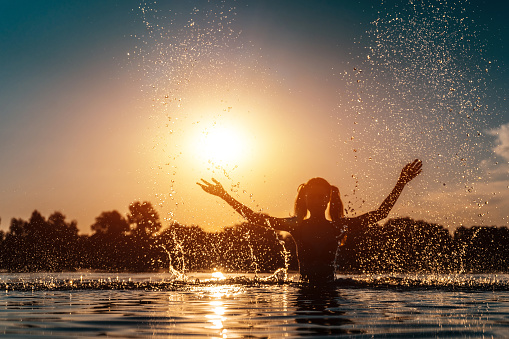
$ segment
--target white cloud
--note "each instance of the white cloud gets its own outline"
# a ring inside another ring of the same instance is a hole
[[[509,199],[509,122],[486,132],[495,137],[492,144],[487,148],[488,156],[479,163],[479,170],[474,177],[462,184],[442,186],[436,186],[419,195],[420,197],[413,200],[411,204],[418,204],[422,215],[415,215],[415,217],[453,228],[462,225],[468,226],[483,225],[509,226],[509,210],[507,206]],[[412,206],[409,205],[407,209],[411,211]],[[407,211],[402,207],[403,212]]]
[[[488,131],[489,134],[497,137],[496,141],[497,145],[493,150],[495,154],[502,157],[509,162],[509,123],[502,125],[498,128]]]

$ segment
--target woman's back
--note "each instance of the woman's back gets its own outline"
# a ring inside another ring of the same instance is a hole
[[[320,222],[313,221],[306,219],[301,222],[299,226],[294,229],[291,233],[297,245],[298,256],[300,267],[300,272],[302,279],[310,282],[317,281],[321,282],[334,280],[334,261],[338,244],[338,231],[333,222],[326,220],[320,220]]]

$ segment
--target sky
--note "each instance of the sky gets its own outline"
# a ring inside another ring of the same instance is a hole
[[[195,184],[201,178],[219,180],[235,198],[254,209],[279,217],[291,216],[298,185],[320,175],[339,188],[349,217],[376,209],[392,189],[403,166],[417,157],[424,162],[423,173],[407,186],[389,217],[407,216],[445,226],[452,231],[458,226],[509,225],[509,112],[508,96],[509,30],[505,15],[509,5],[483,1],[422,0],[360,1],[85,1],[0,1],[0,6],[0,173],[0,229],[8,231],[11,218],[28,219],[35,209],[47,217],[56,210],[77,223],[81,233],[91,233],[90,227],[102,212],[116,210],[127,215],[130,202],[149,201],[156,207],[165,226],[175,222],[215,231],[243,220],[217,197],[209,196]]]

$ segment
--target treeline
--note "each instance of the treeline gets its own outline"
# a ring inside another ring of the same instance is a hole
[[[68,222],[62,213],[56,211],[46,219],[38,211],[34,211],[28,220],[12,219],[8,232],[0,231],[0,270],[13,272],[64,271],[87,270],[143,272],[150,271],[168,271],[170,266],[179,271],[209,270],[215,268],[227,271],[271,271],[284,266],[284,260],[280,253],[282,246],[273,231],[260,227],[245,224],[227,228],[217,233],[206,232],[198,226],[185,226],[175,223],[164,228],[156,211],[149,202],[135,202],[129,206],[129,212],[125,218],[117,211],[102,212],[91,226],[92,235],[80,235],[75,221]]]
[[[373,225],[360,234],[351,235],[340,249],[339,270],[347,272],[368,272],[372,273],[383,272],[422,272],[445,273],[463,272],[470,273],[486,273],[509,272],[509,231],[508,227],[485,226],[459,227],[452,234],[443,226],[407,218],[389,219],[384,225]]]
[[[56,212],[46,218],[34,210],[29,220],[12,219],[8,232],[0,232],[0,269],[11,272],[68,271],[87,269],[92,270],[137,272],[156,271],[168,271],[171,266],[179,271],[194,271],[216,269],[224,271],[259,272],[272,272],[281,267],[297,270],[296,250],[292,239],[286,234],[246,223],[226,228],[219,232],[206,232],[198,226],[186,226],[175,223],[163,227],[157,213],[149,202],[135,202],[129,206],[129,212],[126,217],[116,211],[102,212],[91,227],[92,235],[80,235],[75,221],[68,222],[62,213]],[[349,234],[338,251],[337,269],[341,272],[369,272],[373,273],[392,272],[426,272],[445,273],[458,272],[481,273],[509,272],[509,231],[507,227],[481,226],[457,228],[452,234],[442,226],[408,218],[389,219],[383,226],[377,224],[358,234]]]

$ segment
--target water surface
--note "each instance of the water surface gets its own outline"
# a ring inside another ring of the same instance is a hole
[[[0,274],[0,285],[3,289],[0,298],[0,333],[8,337],[52,337],[101,336],[131,338],[167,336],[228,338],[251,337],[255,338],[300,337],[331,337],[344,335],[362,338],[381,337],[473,337],[505,337],[509,331],[509,275],[484,275],[438,276],[434,275],[370,276],[341,276],[338,284],[332,287],[318,288],[301,286],[292,275],[287,282],[264,281],[251,275],[228,275],[226,280],[212,279],[209,273],[191,274],[188,281],[177,281],[171,274],[127,274],[64,273],[60,274]]]

